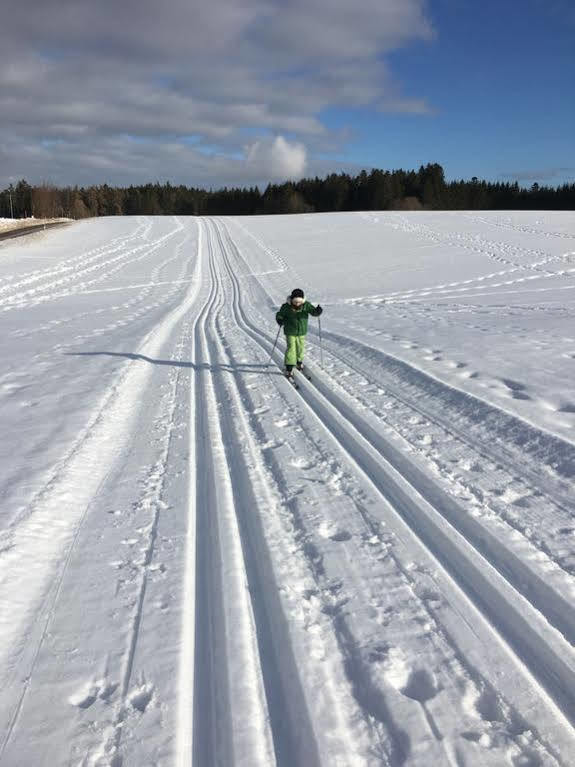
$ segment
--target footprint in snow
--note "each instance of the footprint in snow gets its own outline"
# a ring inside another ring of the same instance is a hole
[[[129,701],[131,706],[142,713],[144,713],[153,697],[154,689],[153,685],[148,684],[144,684],[132,692],[129,697]]]
[[[118,684],[110,683],[106,683],[103,681],[96,681],[87,684],[75,694],[68,698],[68,702],[75,707],[83,709],[88,709],[99,699],[108,702],[118,687]]]
[[[417,701],[423,704],[435,697],[439,691],[437,683],[432,673],[424,669],[414,669],[410,671],[406,685],[399,690],[404,696]]]
[[[501,702],[495,691],[489,688],[485,688],[479,696],[475,704],[475,709],[482,719],[489,722],[503,722],[505,719],[501,706]]]
[[[339,542],[350,540],[352,536],[347,530],[339,528],[336,523],[324,521],[319,525],[318,532],[321,537],[334,541]]]
[[[482,472],[482,467],[480,463],[471,459],[457,459],[458,466],[462,469],[466,471],[473,472]]]
[[[336,616],[349,600],[348,596],[338,596],[329,592],[322,594],[323,605],[320,611],[324,614],[332,617]]]
[[[310,461],[303,457],[296,457],[291,460],[290,463],[293,467],[305,470],[311,469],[316,464],[312,461]]]
[[[440,593],[434,589],[429,587],[425,587],[417,592],[419,597],[422,601],[432,603],[432,606],[437,606],[442,603],[442,598]]]
[[[510,391],[515,392],[521,392],[525,390],[526,386],[520,382],[514,381],[516,380],[506,378],[502,378],[501,381]]]
[[[282,440],[271,440],[261,445],[261,450],[274,450],[281,447],[286,443]]]
[[[68,700],[70,704],[78,708],[85,709],[90,708],[97,699],[100,689],[98,685],[93,684],[88,686],[78,693],[69,697]]]

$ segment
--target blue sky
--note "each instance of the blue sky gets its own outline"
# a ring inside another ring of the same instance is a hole
[[[5,0],[0,36],[4,64],[0,73],[0,188],[21,178],[58,184],[128,184],[160,180],[209,187],[258,184],[342,170],[416,168],[431,161],[443,164],[448,179],[477,177],[490,179],[557,184],[575,179],[575,3],[571,0],[225,0],[121,0],[74,0],[73,6],[60,0]]]
[[[325,114],[326,122],[334,128],[351,125],[354,137],[346,148],[345,157],[355,163],[387,167],[411,167],[428,162],[440,161],[450,179],[476,176],[493,180],[516,179],[526,186],[534,182],[556,184],[575,180],[575,3],[545,3],[534,0],[485,0],[479,1],[437,0],[428,6],[436,34],[432,41],[417,42],[394,52],[388,57],[394,76],[401,82],[408,95],[425,98],[432,110],[428,115],[390,115],[370,109],[354,110],[338,109]]]

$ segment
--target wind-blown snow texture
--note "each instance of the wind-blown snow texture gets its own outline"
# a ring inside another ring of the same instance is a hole
[[[195,765],[310,767],[469,765],[572,765],[575,759],[575,386],[575,215],[566,213],[367,213],[231,219],[159,218],[102,218],[0,244],[0,468],[0,767]],[[310,321],[308,363],[313,379],[296,391],[280,376],[281,347],[268,365],[276,330],[273,313],[294,286],[324,305],[322,366],[317,321]]]

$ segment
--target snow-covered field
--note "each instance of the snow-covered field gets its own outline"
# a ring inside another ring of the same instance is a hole
[[[529,767],[575,764],[575,215],[570,213],[368,213],[252,218],[102,218],[0,245],[0,472],[0,767],[141,767],[155,765],[320,767],[466,765]],[[322,305],[323,361],[316,320],[310,319],[307,366],[313,377],[296,391],[280,374],[282,340],[268,365],[276,330],[273,313],[294,286]]]

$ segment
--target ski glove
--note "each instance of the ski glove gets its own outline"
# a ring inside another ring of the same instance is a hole
[[[276,321],[279,326],[282,326],[284,323],[284,319],[282,318],[277,318],[276,316]]]
[[[316,316],[322,315],[323,309],[319,304],[316,307],[316,312],[317,312]]]

